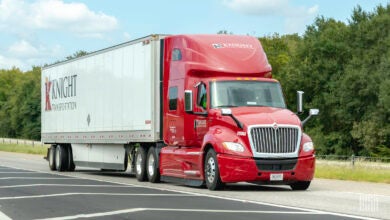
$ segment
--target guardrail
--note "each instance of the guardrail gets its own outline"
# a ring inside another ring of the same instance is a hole
[[[361,167],[379,169],[390,169],[390,158],[388,157],[375,157],[357,156],[353,155],[349,156],[345,155],[316,155],[318,165],[319,164],[324,164],[341,166],[348,167]]]
[[[20,139],[4,138],[0,138],[0,143],[7,144],[14,144],[25,145],[38,146],[43,147],[44,145],[43,143],[39,141],[29,140]]]

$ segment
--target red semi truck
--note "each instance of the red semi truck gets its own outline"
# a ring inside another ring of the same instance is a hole
[[[272,79],[271,67],[258,39],[248,36],[222,35],[152,35],[92,53],[82,57],[45,67],[42,71],[42,141],[52,146],[47,150],[50,170],[72,171],[78,166],[96,167],[105,170],[126,170],[130,163],[130,169],[139,181],[162,182],[175,182],[195,186],[205,185],[211,190],[221,189],[225,183],[246,182],[261,184],[289,184],[293,190],[306,190],[314,176],[315,160],[313,142],[303,131],[303,125],[311,116],[319,114],[317,109],[311,109],[307,118],[302,122],[296,114],[302,113],[302,92],[298,91],[298,113],[287,110],[279,81]]]

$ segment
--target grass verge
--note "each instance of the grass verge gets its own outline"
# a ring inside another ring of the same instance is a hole
[[[317,161],[315,175],[316,178],[318,178],[344,180],[361,181],[368,182],[385,183],[390,184],[390,168],[381,166],[375,167],[369,166],[372,164],[358,164],[354,166],[350,165],[350,163],[340,164],[342,163],[333,163],[325,161]]]
[[[47,151],[47,147],[43,146],[22,145],[14,144],[6,144],[0,143],[0,151],[12,152],[21,153],[33,154],[40,155],[46,155]]]

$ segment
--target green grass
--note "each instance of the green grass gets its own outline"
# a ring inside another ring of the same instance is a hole
[[[43,146],[22,145],[14,144],[6,144],[0,143],[0,151],[13,152],[22,153],[33,154],[42,155],[46,155],[47,151],[47,147]]]
[[[354,166],[347,162],[343,163],[330,163],[322,161],[318,161],[316,165],[315,177],[318,178],[333,179],[344,180],[361,181],[368,182],[385,183],[390,184],[390,169],[388,164],[383,164],[383,166],[378,166],[371,164],[366,163],[358,164]]]

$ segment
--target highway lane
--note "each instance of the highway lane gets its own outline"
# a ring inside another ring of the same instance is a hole
[[[127,173],[104,173],[89,169],[77,169],[76,172],[58,173],[49,171],[47,163],[41,156],[7,153],[0,152],[0,219],[7,217],[14,219],[73,219],[84,217],[95,219],[199,219],[259,219],[260,215],[263,219],[351,219],[355,216],[361,219],[365,216],[386,219],[390,219],[390,205],[389,186],[385,184],[369,184],[357,191],[360,183],[345,182],[321,180],[315,181],[309,191],[303,192],[293,192],[287,187],[269,187],[244,184],[237,184],[229,185],[225,191],[213,192],[202,189],[163,183],[159,184],[139,183]]]

